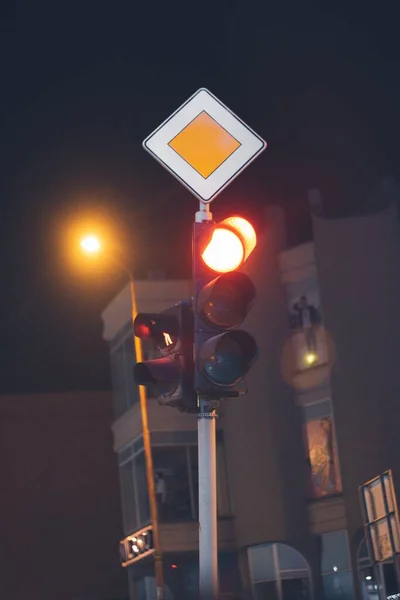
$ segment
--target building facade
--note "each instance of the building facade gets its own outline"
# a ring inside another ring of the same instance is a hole
[[[6,599],[55,600],[126,600],[128,596],[127,583],[119,564],[117,539],[122,533],[120,502],[118,490],[118,473],[114,457],[110,427],[112,412],[112,396],[110,391],[77,392],[18,395],[5,395],[0,397],[0,420],[1,522],[0,553],[2,568],[0,583],[0,597]]]
[[[331,219],[322,217],[314,201],[313,241],[288,249],[281,210],[269,208],[261,225],[258,245],[244,268],[256,284],[258,298],[244,325],[259,345],[259,358],[248,377],[249,394],[223,402],[218,420],[217,453],[220,595],[228,600],[377,599],[376,580],[365,542],[358,493],[358,486],[387,469],[392,469],[396,491],[399,496],[400,454],[397,450],[400,379],[397,358],[400,354],[400,232],[395,205],[386,204],[354,217]],[[168,598],[197,598],[198,579],[197,466],[197,418],[160,405],[150,396],[148,405],[155,474],[166,482],[159,499],[161,539]],[[110,343],[115,403],[114,449],[118,456],[125,536],[150,523],[138,397],[132,378],[133,353],[129,289],[125,288],[104,311],[104,336]],[[189,281],[138,281],[137,289],[139,311],[159,311],[192,294]],[[132,599],[149,600],[154,590],[152,559],[142,559],[127,568]],[[379,568],[385,573],[387,597],[395,593],[394,568],[390,561]]]

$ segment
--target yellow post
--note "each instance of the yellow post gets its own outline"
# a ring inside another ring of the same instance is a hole
[[[155,574],[157,594],[157,600],[164,600],[164,586],[162,556],[160,544],[158,521],[158,515],[154,479],[154,473],[148,419],[146,392],[144,386],[138,386],[141,414],[143,440],[146,470],[151,522],[152,520],[155,568]],[[127,274],[129,278],[132,310],[132,327],[137,314],[137,305],[134,278],[132,273],[128,267],[116,257],[112,256],[112,262]],[[102,251],[102,244],[97,236],[91,234],[84,237],[80,242],[81,249],[88,255],[94,255]],[[142,362],[142,347],[140,339],[133,335],[134,346],[136,358],[136,362]]]
[[[153,462],[148,421],[147,402],[146,391],[144,386],[138,386],[141,413],[143,441],[146,469],[149,500],[151,521],[152,521],[153,533],[155,572],[157,595],[157,600],[164,600],[164,584],[162,555],[160,543],[158,521],[158,512],[155,488]],[[135,287],[133,276],[130,272],[130,287],[132,310],[132,325],[137,315],[137,307]],[[133,335],[136,360],[136,362],[142,362],[142,349],[141,340],[137,337]]]

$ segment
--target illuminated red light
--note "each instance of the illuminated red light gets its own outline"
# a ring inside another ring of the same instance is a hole
[[[257,241],[255,230],[249,222],[241,217],[236,216],[226,219],[217,225],[212,234],[211,238],[202,254],[202,259],[209,268],[220,273],[225,273],[233,271],[239,268],[255,248]]]
[[[150,337],[151,333],[151,329],[146,323],[142,323],[136,326],[136,335],[141,338],[145,338]]]
[[[172,564],[171,567],[173,569],[177,569],[178,568],[176,564]]]

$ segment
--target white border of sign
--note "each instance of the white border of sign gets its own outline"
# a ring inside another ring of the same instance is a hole
[[[179,108],[151,134],[143,142],[143,147],[148,152],[199,199],[205,203],[209,203],[246,167],[267,147],[266,142],[251,129],[205,88],[201,88]],[[203,111],[207,112],[213,119],[230,133],[241,145],[212,173],[205,179],[167,144],[194,119]]]

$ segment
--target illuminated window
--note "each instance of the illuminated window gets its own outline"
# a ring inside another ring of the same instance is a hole
[[[304,428],[304,434],[306,450],[306,459],[309,469],[309,494],[310,498],[319,498],[338,493],[340,493],[342,489],[333,420],[330,400],[323,400],[323,401],[307,405],[302,407]]]

